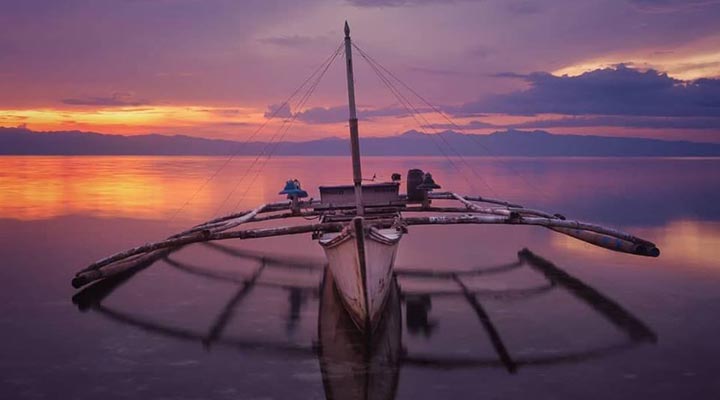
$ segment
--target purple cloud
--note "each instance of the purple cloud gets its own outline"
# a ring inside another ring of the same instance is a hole
[[[287,118],[292,117],[292,113],[289,104],[272,104],[268,106],[268,108],[264,114],[265,118],[277,117],[278,118]]]
[[[322,124],[348,122],[348,109],[346,105],[341,105],[327,108],[321,107],[317,107],[311,108],[298,114],[298,119],[304,122],[312,124]],[[386,107],[375,109],[358,109],[358,118],[368,120],[378,117],[401,117],[409,115],[404,108],[392,107]]]
[[[546,120],[530,121],[519,124],[515,124],[507,127],[518,128],[545,128],[568,127],[616,127],[639,128],[668,129],[690,129],[713,130],[720,130],[720,117],[647,117],[625,116],[592,116],[590,117],[580,116],[550,120]]]
[[[465,115],[482,112],[503,113],[517,115],[532,115],[546,113],[576,115],[626,115],[649,116],[703,116],[712,117],[720,115],[720,79],[700,79],[690,82],[678,80],[652,69],[644,72],[619,64],[616,68],[608,68],[591,71],[578,76],[557,76],[547,73],[533,73],[526,76],[517,76],[531,85],[528,89],[508,94],[492,96],[486,99],[468,103],[452,109],[453,113]]]
[[[513,124],[494,124],[476,120],[463,124],[438,124],[424,125],[423,128],[440,129],[455,129],[459,128],[471,130],[478,129],[527,129],[576,127],[580,128],[595,127],[614,127],[637,128],[670,129],[720,130],[720,117],[656,117],[634,116],[573,116],[564,118],[535,120]]]

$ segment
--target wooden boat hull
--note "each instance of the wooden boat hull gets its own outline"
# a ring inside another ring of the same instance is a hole
[[[372,228],[364,229],[362,225],[363,218],[355,218],[349,228],[339,233],[324,234],[319,241],[324,250],[341,299],[356,326],[363,332],[371,333],[376,327],[386,303],[393,276],[393,268],[398,246],[402,233],[399,229],[378,229]]]
[[[318,328],[319,350],[318,355],[325,393],[328,399],[395,399],[398,383],[402,349],[401,345],[402,325],[399,290],[393,278],[389,286],[387,302],[375,331],[370,339],[357,330],[341,299],[331,272],[327,270],[321,290],[320,311],[318,317]]]

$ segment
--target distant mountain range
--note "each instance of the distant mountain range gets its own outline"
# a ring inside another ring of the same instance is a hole
[[[502,156],[720,156],[720,144],[624,137],[552,134],[544,131],[528,131],[508,130],[487,135],[469,134],[447,131],[434,135],[413,131],[394,136],[361,138],[361,149],[364,156],[423,156],[427,155]],[[265,142],[241,142],[193,137],[182,135],[163,135],[155,134],[127,136],[74,131],[50,132],[36,132],[21,128],[0,128],[0,155],[227,155],[231,154],[252,155],[264,152],[275,146]],[[280,142],[272,153],[278,155],[320,156],[325,155],[349,155],[349,140],[339,138],[328,138],[301,142]]]

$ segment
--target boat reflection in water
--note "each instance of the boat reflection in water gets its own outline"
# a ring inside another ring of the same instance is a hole
[[[330,399],[393,399],[397,388],[402,352],[401,342],[402,336],[402,328],[400,294],[395,278],[391,283],[386,306],[372,335],[363,335],[357,328],[345,309],[337,291],[331,271],[327,269],[321,289],[318,330],[319,342],[318,355],[326,397]]]
[[[526,249],[519,252],[516,261],[504,265],[457,271],[396,268],[386,307],[376,328],[371,335],[363,335],[356,327],[340,300],[331,271],[323,263],[301,262],[271,254],[261,254],[215,244],[205,244],[207,248],[224,253],[238,259],[253,260],[255,267],[249,275],[239,276],[207,266],[199,266],[180,261],[179,257],[166,255],[162,260],[176,270],[202,278],[237,285],[237,291],[220,311],[210,327],[204,332],[170,325],[105,306],[103,301],[136,274],[153,265],[152,261],[112,278],[97,282],[76,294],[72,301],[83,311],[91,310],[115,321],[155,334],[200,344],[207,349],[224,347],[279,356],[284,358],[318,359],[325,395],[333,399],[392,399],[396,395],[401,367],[407,366],[448,370],[474,368],[502,368],[513,375],[522,368],[585,362],[647,343],[655,343],[658,337],[649,327],[619,304],[553,264]],[[530,301],[534,297],[555,290],[563,290],[616,328],[623,335],[617,342],[579,350],[555,351],[514,357],[481,302],[486,298]],[[438,326],[442,325],[442,312],[431,315],[432,301],[436,298],[454,297],[469,304],[475,315],[469,314],[468,319],[476,319],[485,331],[496,354],[492,356],[479,356],[456,353],[446,355],[403,347],[403,320],[408,334],[430,337]],[[286,326],[288,339],[275,341],[262,337],[255,339],[239,338],[225,331],[233,316],[255,286],[283,292],[289,303]],[[477,290],[467,283],[476,278],[512,271],[525,266],[545,277],[543,284],[519,289]],[[305,314],[300,310],[315,301],[320,302],[317,317],[317,342],[303,344],[289,340]],[[287,278],[278,283],[271,277],[263,278],[271,269],[307,271],[315,277],[314,284],[287,284]],[[452,284],[451,289],[435,290],[401,290],[404,283],[414,280],[440,280]],[[242,263],[233,259],[235,267]]]

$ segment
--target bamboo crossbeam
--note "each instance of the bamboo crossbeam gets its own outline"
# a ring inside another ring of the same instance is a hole
[[[565,228],[579,230],[590,231],[610,236],[638,244],[655,247],[653,243],[624,232],[594,224],[573,220],[564,220],[539,217],[507,217],[495,215],[469,215],[449,216],[409,217],[402,220],[407,225],[437,225],[460,224],[503,224],[526,225],[536,225],[551,228]]]
[[[72,282],[82,282],[86,284],[98,279],[106,278],[126,270],[122,267],[114,268],[107,272],[99,273],[99,269],[122,260],[141,254],[154,252],[159,250],[184,246],[189,244],[216,240],[239,239],[248,239],[290,235],[322,231],[324,232],[341,231],[345,225],[341,223],[318,223],[307,225],[272,228],[267,228],[215,233],[208,231],[202,231],[180,237],[167,239],[159,242],[150,243],[117,253],[92,264],[78,273]]]
[[[462,196],[455,193],[431,193],[433,198],[450,199],[460,201],[467,208],[440,207],[406,208],[406,212],[425,212],[468,213],[463,215],[439,215],[423,217],[407,217],[402,219],[403,225],[496,224],[531,225],[542,226],[586,242],[612,250],[640,255],[656,257],[660,254],[655,244],[624,232],[594,224],[566,219],[540,211],[522,208],[508,203],[477,197]],[[150,257],[157,251],[183,246],[194,243],[233,239],[246,239],[290,235],[313,232],[339,232],[347,225],[343,222],[328,222],[297,226],[228,231],[245,223],[289,218],[322,216],[328,213],[320,210],[308,210],[277,214],[278,211],[290,210],[291,202],[286,201],[261,205],[253,209],[233,214],[207,222],[158,242],[148,243],[104,258],[94,263],[77,273],[72,286],[79,287],[93,281],[117,274],[131,268],[143,260],[133,260],[132,257]],[[368,221],[368,225],[383,228],[391,227],[397,222],[394,218],[381,218]],[[483,201],[507,204],[506,208],[483,207],[474,203]],[[318,202],[303,202],[303,208],[311,207]]]

